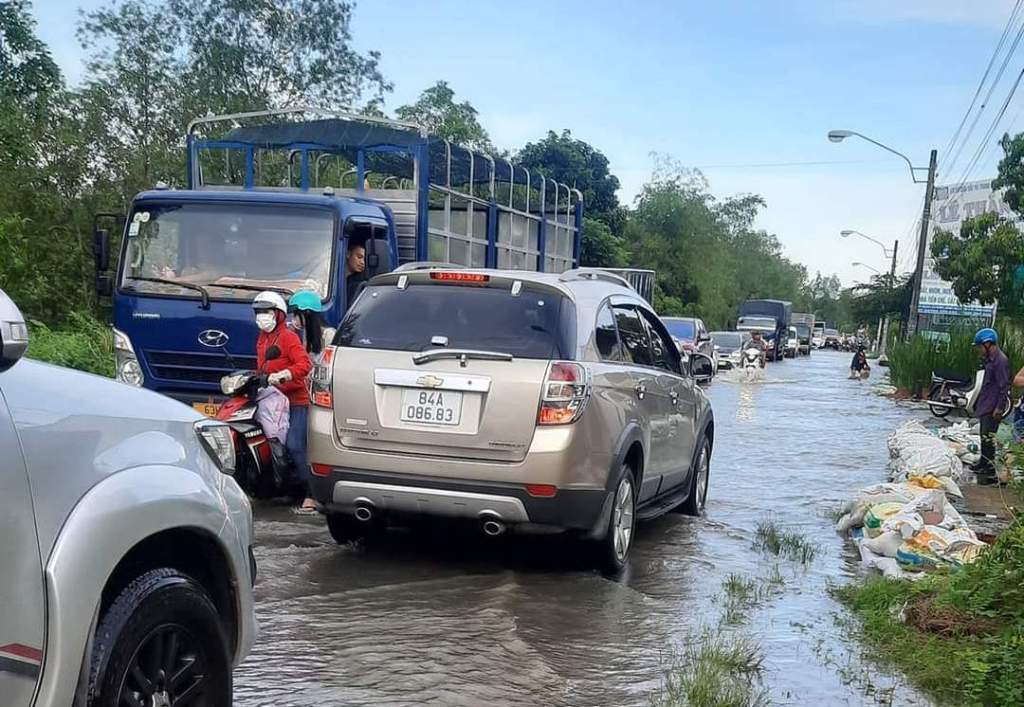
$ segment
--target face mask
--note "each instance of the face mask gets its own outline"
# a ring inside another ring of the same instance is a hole
[[[303,327],[303,323],[300,316],[293,314],[288,315],[287,324],[290,329],[302,331]]]
[[[274,330],[276,326],[276,314],[272,312],[261,313],[256,314],[255,318],[257,326],[263,331],[268,333]]]

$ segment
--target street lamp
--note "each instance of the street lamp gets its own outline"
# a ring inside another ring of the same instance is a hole
[[[862,262],[852,262],[852,266],[858,266],[866,268],[874,272],[879,275],[883,274],[877,269],[872,266]]]
[[[858,137],[902,158],[908,165],[914,183],[926,183],[926,189],[919,238],[912,299],[907,325],[908,334],[913,335],[918,327],[920,294],[922,284],[926,249],[928,242],[928,233],[931,216],[931,209],[937,165],[937,150],[931,150],[928,168],[914,166],[910,159],[904,154],[882,143],[855,131],[847,130],[830,130],[827,138],[832,142],[839,143],[849,137]],[[927,179],[918,179],[917,172],[927,169]]]

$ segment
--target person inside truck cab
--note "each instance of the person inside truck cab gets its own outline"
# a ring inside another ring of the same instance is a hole
[[[257,340],[257,371],[268,375],[268,382],[278,388],[289,400],[289,427],[285,445],[289,452],[294,466],[297,485],[302,486],[304,498],[294,511],[304,514],[316,513],[316,506],[309,487],[309,470],[306,458],[306,439],[308,408],[310,401],[307,380],[312,368],[312,362],[298,335],[286,326],[288,309],[284,298],[276,292],[266,291],[258,293],[252,303],[259,332]]]
[[[362,291],[366,281],[364,275],[366,267],[366,249],[364,243],[350,241],[347,251],[345,269],[346,291],[346,306],[350,308],[356,297]]]

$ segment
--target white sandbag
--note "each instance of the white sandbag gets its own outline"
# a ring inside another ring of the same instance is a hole
[[[904,539],[900,533],[896,531],[890,531],[882,533],[874,538],[865,538],[863,544],[870,550],[877,555],[891,558],[895,558],[898,550]]]

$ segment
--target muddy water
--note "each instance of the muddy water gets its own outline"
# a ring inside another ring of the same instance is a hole
[[[366,550],[333,545],[319,519],[297,519],[281,509],[259,509],[257,527],[260,579],[256,589],[262,633],[252,656],[236,671],[236,704],[249,706],[411,704],[478,705],[643,705],[659,686],[668,654],[719,622],[723,580],[733,573],[756,579],[778,569],[786,581],[778,592],[751,610],[748,621],[735,629],[758,640],[766,658],[764,682],[773,703],[799,705],[928,704],[898,678],[863,660],[859,648],[847,644],[849,615],[827,595],[828,582],[844,582],[857,570],[848,550],[831,530],[830,511],[854,489],[882,479],[885,460],[885,438],[897,423],[913,413],[871,393],[869,384],[845,380],[848,354],[815,353],[811,358],[771,365],[763,382],[716,380],[709,388],[718,428],[706,517],[695,519],[674,515],[640,526],[629,569],[618,582],[591,571],[570,545],[553,538],[508,538],[496,543],[445,527],[394,533]],[[819,553],[808,567],[763,556],[751,547],[755,525],[768,515],[818,541]]]

